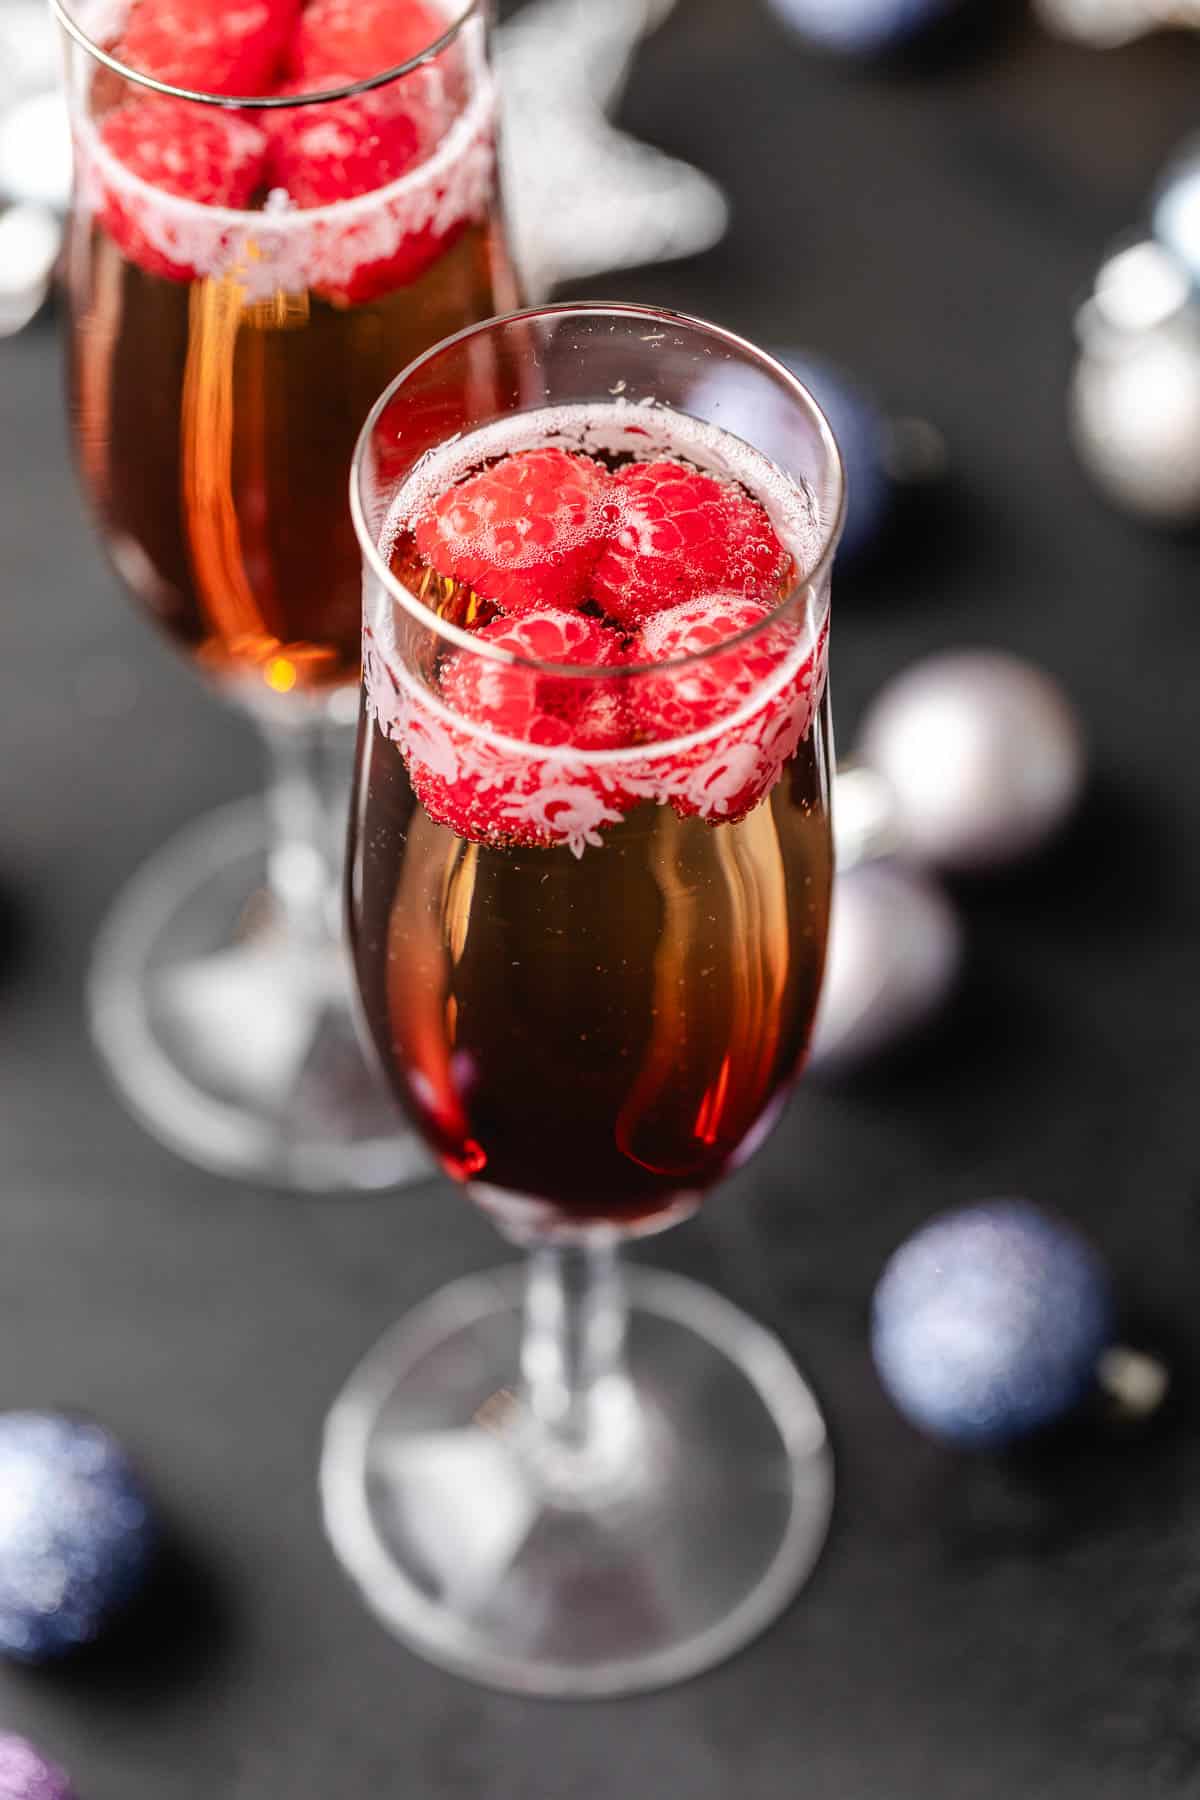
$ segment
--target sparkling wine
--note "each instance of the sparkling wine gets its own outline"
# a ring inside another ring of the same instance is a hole
[[[450,1171],[513,1222],[565,1225],[606,1219],[654,1224],[687,1206],[752,1149],[769,1127],[806,1047],[821,980],[831,881],[823,628],[803,595],[804,531],[785,532],[805,506],[725,433],[657,420],[656,450],[713,468],[739,496],[772,484],[774,511],[791,552],[777,592],[750,603],[750,619],[779,607],[756,640],[713,650],[712,666],[555,677],[538,690],[551,695],[524,743],[508,741],[447,703],[468,690],[449,662],[472,654],[413,628],[381,586],[367,598],[368,708],[361,732],[350,871],[353,950],[369,1028],[396,1092]],[[483,434],[421,474],[425,495],[493,461],[506,444],[572,439],[612,475],[648,457],[645,424],[608,409],[580,408],[569,418],[506,421],[504,442]],[[407,587],[454,625],[496,632],[494,604],[422,563],[412,492],[399,498],[383,544]],[[621,625],[600,626],[636,657],[655,641],[653,619],[634,640]],[[674,690],[714,697],[714,714],[671,710]],[[683,720],[684,735],[657,741],[647,719]],[[517,730],[519,689],[501,693],[508,730]],[[578,611],[585,621],[600,613],[595,578]],[[524,677],[488,674],[493,712],[499,683]],[[581,718],[606,723],[581,744]],[[622,530],[619,503],[605,530]]]
[[[515,302],[494,180],[494,100],[480,40],[455,44],[449,121],[417,164],[382,189],[306,210],[279,206],[279,195],[259,193],[246,209],[210,205],[148,185],[114,155],[103,130],[113,110],[106,71],[99,71],[89,115],[76,118],[78,198],[67,256],[71,418],[82,479],[121,575],[161,627],[207,671],[248,691],[304,692],[354,681],[359,669],[361,580],[345,491],[356,433],[380,388],[430,343]],[[437,78],[427,67],[397,83]]]

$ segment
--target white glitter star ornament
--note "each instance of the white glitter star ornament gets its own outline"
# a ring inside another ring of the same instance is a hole
[[[626,84],[637,45],[667,17],[675,0],[533,0],[497,34],[508,211],[516,258],[529,297],[540,302],[558,282],[695,254],[720,241],[728,222],[728,205],[718,186],[702,172],[617,130],[609,121]]]

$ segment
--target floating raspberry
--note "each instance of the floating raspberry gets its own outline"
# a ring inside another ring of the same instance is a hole
[[[417,521],[415,533],[418,552],[440,574],[462,582],[513,613],[543,607],[569,608],[581,601],[600,548],[604,528],[603,503],[611,480],[606,471],[590,458],[551,447],[516,452],[442,493]]]
[[[790,639],[785,627],[763,629],[743,642],[721,650],[719,646],[764,622],[771,610],[758,600],[720,598],[691,601],[652,616],[635,642],[631,657],[637,663],[669,663],[685,657],[702,656],[701,660],[642,679],[633,700],[634,711],[648,736],[657,741],[701,731],[742,706],[777,667]]]
[[[291,75],[310,78],[333,65],[345,69],[355,78],[378,74],[398,66],[421,54],[447,30],[449,18],[422,0],[309,0],[302,14],[288,54],[288,71]]]
[[[415,120],[385,89],[338,101],[267,114],[270,142],[269,185],[286,191],[292,202],[301,209],[322,206],[373,191],[398,179],[419,157],[420,135]],[[320,83],[332,89],[348,84],[354,76],[329,70]],[[286,82],[278,91],[286,95],[312,91],[307,79]]]
[[[730,822],[743,817],[765,796],[812,723],[814,658],[801,658],[799,628],[793,620],[762,626],[771,609],[759,600],[719,599],[689,602],[652,617],[630,653],[634,662],[664,662],[702,653],[703,660],[637,679],[630,697],[631,710],[644,737],[659,743],[705,730],[751,703],[763,689],[763,704],[748,719],[658,762],[664,793],[681,817],[702,816],[714,822]],[[756,625],[764,627],[745,640],[718,647]]]
[[[200,92],[248,97],[268,93],[300,11],[300,0],[137,0],[114,54],[129,67],[175,85]]]
[[[103,145],[130,173],[159,190],[206,206],[245,207],[265,180],[268,140],[263,131],[235,114],[203,105],[163,98],[129,101],[106,115],[100,132]],[[100,218],[123,252],[149,272],[180,281],[193,280],[199,271],[170,244],[169,218],[165,229],[148,206],[133,199],[128,190],[106,185],[100,203]]]
[[[619,683],[547,674],[532,668],[499,663],[465,650],[456,653],[442,670],[440,685],[445,704],[464,721],[485,730],[462,729],[422,707],[412,717],[405,737],[410,773],[417,796],[431,817],[472,841],[529,845],[567,843],[579,853],[585,843],[597,843],[600,828],[620,820],[624,801],[611,778],[571,752],[611,748],[628,741],[630,724]],[[579,615],[546,608],[483,626],[476,635],[490,643],[540,661],[607,667],[623,660],[620,641],[613,632]],[[530,749],[505,748],[497,739],[518,739]]]
[[[549,747],[575,743],[599,748],[590,734],[593,723],[599,730],[604,709],[595,704],[604,690],[614,700],[606,684],[569,677],[555,677],[526,666],[500,662],[463,650],[452,656],[441,675],[442,694],[455,712],[504,736]],[[610,667],[621,659],[621,641],[613,631],[581,615],[550,607],[525,612],[514,619],[498,619],[476,631],[478,639],[535,662]]]
[[[639,624],[656,613],[712,593],[762,600],[778,599],[791,564],[762,507],[740,489],[671,460],[628,465],[612,479],[611,500],[617,509],[610,540],[594,568],[591,592],[608,614],[628,624]]]
[[[273,144],[269,181],[302,210],[324,207],[402,184],[380,202],[379,210],[358,208],[317,221],[309,276],[314,290],[341,305],[361,304],[414,282],[451,247],[470,221],[470,212],[445,214],[431,193],[429,203],[413,204],[402,177],[420,176],[423,160],[440,133],[434,117],[441,105],[421,83],[429,71],[418,71],[402,81],[346,99],[273,112],[266,127]],[[293,78],[278,90],[289,96],[342,87],[358,78],[345,70],[322,66],[320,73]]]

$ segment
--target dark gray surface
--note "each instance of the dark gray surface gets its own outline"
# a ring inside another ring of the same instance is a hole
[[[1070,312],[1107,240],[1130,224],[1169,145],[1195,122],[1200,46],[1169,39],[1106,57],[1017,32],[959,63],[889,77],[841,72],[805,58],[746,0],[688,0],[642,62],[624,114],[630,125],[713,169],[734,196],[733,235],[701,263],[600,283],[606,291],[705,311],[763,341],[805,343],[846,359],[896,407],[935,418],[953,449],[956,492],[877,573],[839,592],[834,685],[843,742],[876,683],[924,649],[955,641],[1003,643],[1043,661],[1068,681],[1094,733],[1101,776],[1083,825],[1047,868],[967,896],[975,952],[963,1001],[942,1040],[854,1090],[804,1093],[767,1151],[695,1222],[643,1253],[712,1281],[779,1329],[826,1398],[841,1460],[837,1526],[815,1585],[770,1636],[727,1668],[670,1695],[592,1708],[523,1703],[468,1688],[408,1657],[368,1619],[323,1547],[313,1480],[322,1412],[356,1357],[401,1310],[447,1278],[500,1257],[488,1225],[440,1182],[398,1199],[303,1201],[243,1191],[187,1169],[144,1137],[110,1099],[83,1035],[80,994],[90,940],[121,879],[175,827],[256,777],[248,732],[213,704],[120,600],[78,511],[60,423],[57,346],[49,323],[0,349],[0,896],[0,1152],[5,1176],[0,1284],[0,1403],[91,1407],[139,1451],[191,1549],[154,1639],[69,1675],[0,1674],[0,1722],[32,1732],[75,1770],[85,1800],[363,1800],[378,1793],[495,1800],[606,1800],[623,1794],[766,1800],[1113,1800],[1195,1794],[1200,1786],[1200,1454],[1193,1425],[1200,1231],[1195,1155],[1200,834],[1195,797],[1196,547],[1146,536],[1104,511],[1074,467],[1061,430]],[[889,1412],[869,1369],[863,1326],[870,1285],[892,1243],[932,1208],[1000,1191],[1026,1191],[1082,1219],[1111,1255],[1143,1326],[1173,1346],[1180,1397],[1170,1418],[1141,1440],[1085,1431],[1019,1459],[968,1465],[922,1444]]]

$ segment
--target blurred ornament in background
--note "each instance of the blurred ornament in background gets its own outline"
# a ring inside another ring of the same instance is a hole
[[[1035,10],[1042,23],[1056,35],[1103,49],[1119,47],[1156,30],[1173,27],[1200,28],[1200,0],[1035,0]]]
[[[0,1731],[0,1800],[76,1800],[75,1791],[64,1772],[45,1758],[37,1748],[25,1738],[6,1731]]]
[[[152,1565],[159,1535],[154,1509],[124,1450],[106,1430],[90,1420],[52,1413],[12,1412],[0,1414],[0,1655],[30,1663],[53,1660],[96,1641],[119,1618],[142,1589]]]
[[[871,397],[833,363],[797,350],[778,350],[774,353],[810,391],[830,421],[846,470],[847,510],[838,556],[843,564],[854,561],[878,541],[892,513],[896,487],[889,465],[889,424]]]
[[[69,202],[72,175],[69,127],[65,100],[59,89],[47,89],[20,97],[0,111],[0,191],[13,202],[35,205],[59,218],[65,215]]]
[[[0,104],[6,105],[13,99],[54,90],[59,83],[61,68],[57,32],[49,10],[40,0],[6,0],[0,11]]]
[[[926,484],[940,476],[945,466],[945,444],[935,427],[920,419],[887,417],[870,393],[835,362],[803,349],[775,347],[772,353],[806,386],[826,414],[842,455],[847,477],[847,518],[838,551],[839,568],[857,562],[880,545],[907,489]],[[697,404],[703,408],[745,407],[748,392],[745,372],[732,365],[714,370],[697,387]]]
[[[1143,241],[1119,250],[1101,266],[1092,295],[1077,314],[1076,329],[1080,350],[1073,377],[1069,405],[1072,438],[1081,462],[1106,497],[1121,509],[1149,523],[1178,527],[1200,520],[1200,303],[1195,286],[1200,260],[1190,265],[1176,253],[1176,244],[1200,259],[1199,203],[1195,172],[1161,191],[1154,216],[1165,242]]]
[[[1116,1310],[1108,1275],[1097,1253],[1074,1229],[1023,1200],[996,1200],[938,1216],[911,1236],[890,1258],[875,1289],[870,1340],[879,1378],[898,1409],[919,1429],[957,1446],[974,1449],[1002,1447],[1065,1416],[1095,1387],[1099,1362],[1112,1344]]]
[[[1190,137],[1170,160],[1156,188],[1152,202],[1152,228],[1158,243],[1173,256],[1189,278],[1193,291],[1200,291],[1200,138]]]
[[[59,90],[59,53],[55,30],[47,7],[28,0],[10,0],[0,11],[0,336],[12,335],[36,317],[48,295],[62,242],[62,217],[68,204],[71,175],[71,155],[65,103]]]
[[[1085,786],[1087,758],[1082,722],[1060,688],[1044,672],[1002,651],[968,651],[936,655],[912,666],[884,687],[865,715],[855,755],[838,763],[835,786],[836,865],[828,958],[808,1068],[819,1075],[841,1076],[873,1060],[932,1021],[953,993],[965,960],[964,930],[957,910],[932,873],[978,873],[1002,868],[1042,848],[1071,815]]]
[[[918,871],[895,862],[880,861],[851,866],[835,878],[828,953],[808,1068],[822,1074],[835,1074],[873,1059],[932,1020],[953,991],[961,967],[964,945],[962,927],[953,903],[939,886]]]
[[[825,51],[847,56],[874,57],[898,50],[929,31],[962,5],[962,0],[769,0],[770,8],[782,22],[806,42]]]
[[[61,247],[62,236],[60,222],[44,208],[30,205],[14,205],[0,211],[0,337],[15,335],[37,315],[47,298]]]
[[[1037,851],[1065,822],[1079,801],[1086,775],[1086,744],[1079,716],[1058,685],[1041,670],[1003,651],[975,650],[939,654],[922,661],[889,682],[873,702],[861,724],[858,757],[881,780],[892,807],[886,827],[905,858],[949,871],[976,872],[1001,867]]]
[[[539,302],[559,282],[696,254],[719,241],[728,225],[728,207],[720,188],[700,171],[617,130],[609,121],[626,86],[637,47],[673,10],[672,0],[532,0],[498,32],[497,48],[509,219],[516,258],[529,299]]]

